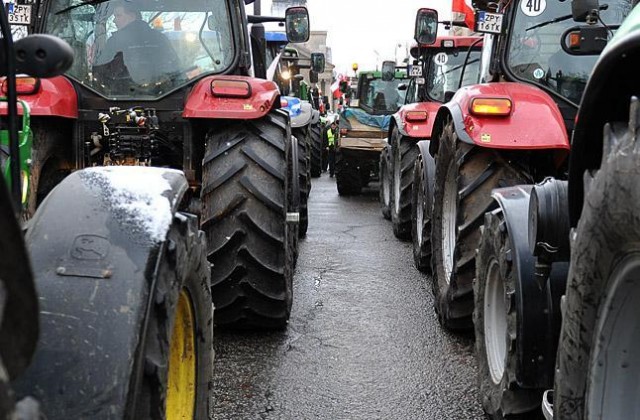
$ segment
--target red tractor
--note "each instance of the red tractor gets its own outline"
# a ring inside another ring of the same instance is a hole
[[[253,1],[155,0],[115,1],[41,0],[27,6],[32,7],[31,31],[59,36],[74,49],[75,62],[65,75],[46,80],[25,77],[18,80],[20,98],[30,106],[33,136],[32,173],[28,181],[31,194],[27,210],[31,215],[53,187],[70,172],[87,167],[133,165],[182,169],[190,185],[185,198],[190,212],[199,216],[200,228],[206,233],[217,324],[239,327],[285,327],[292,302],[292,280],[297,242],[298,203],[297,150],[292,143],[289,115],[280,109],[280,95],[275,83],[265,80],[263,39],[249,35],[248,24],[274,20],[263,16],[246,16],[245,5]],[[290,42],[304,42],[309,38],[308,10],[298,7],[287,10],[285,25]]]
[[[400,239],[411,239],[411,196],[413,180],[413,164],[420,151],[416,145],[420,140],[429,140],[437,112],[443,102],[447,102],[460,86],[478,82],[481,45],[482,37],[472,37],[442,36],[437,38],[435,43],[429,45],[418,44],[411,49],[411,55],[416,61],[411,69],[412,77],[408,85],[401,86],[406,90],[405,103],[393,116],[389,124],[388,145],[383,151],[380,158],[381,189],[380,194],[383,215],[392,221],[394,234]]]
[[[422,241],[415,241],[414,247],[424,255],[430,253],[436,311],[442,324],[451,329],[472,329],[473,295],[473,282],[476,266],[476,251],[485,214],[498,206],[490,195],[494,188],[524,183],[565,172],[569,147],[568,132],[577,110],[576,101],[584,85],[572,71],[575,63],[588,70],[593,65],[564,59],[559,44],[552,44],[552,39],[561,33],[557,24],[545,22],[548,17],[559,18],[567,8],[553,3],[542,18],[530,18],[521,10],[527,5],[511,3],[508,11],[523,21],[509,29],[505,35],[486,36],[483,47],[481,69],[481,84],[462,87],[437,113],[427,156],[423,153],[419,163],[426,167],[416,170],[416,184],[427,199],[417,200],[415,212],[422,224],[415,229],[421,233]],[[549,61],[552,55],[558,59],[557,65]],[[427,178],[429,172],[435,173],[435,178]],[[435,168],[428,167],[433,161],[435,157]]]
[[[442,324],[449,329],[475,329],[481,400],[485,411],[492,418],[532,418],[539,412],[543,390],[553,387],[558,337],[560,333],[562,297],[566,290],[569,225],[566,183],[546,179],[533,190],[532,184],[550,177],[561,180],[576,176],[576,169],[597,168],[597,153],[586,153],[583,143],[577,158],[573,153],[569,162],[569,134],[576,128],[573,138],[585,139],[584,129],[602,110],[590,102],[586,120],[577,110],[597,57],[588,53],[605,43],[611,31],[617,27],[633,6],[625,0],[610,2],[606,7],[584,1],[592,27],[576,28],[572,22],[572,4],[567,2],[524,1],[477,2],[476,29],[485,32],[481,79],[485,83],[462,88],[438,113],[429,152],[435,159],[435,179],[426,178],[416,164],[416,176],[421,176],[423,192],[434,185],[433,203],[418,200],[416,211],[426,220],[420,228],[431,237],[433,281],[436,311]],[[637,53],[632,60],[615,60],[620,84],[607,81],[615,93],[630,93],[633,79],[629,70],[637,60]],[[572,399],[571,391],[563,396],[562,418],[582,418],[582,400]],[[618,102],[607,117],[624,118],[630,102],[628,97]],[[583,347],[574,323],[571,337],[565,337],[564,345]],[[572,206],[582,205],[582,196],[576,196]],[[597,418],[629,418],[623,415]],[[562,389],[566,391],[576,384],[567,384]],[[571,50],[582,45],[585,52]],[[620,51],[623,57],[633,49]],[[567,358],[565,367],[575,363]],[[581,353],[574,353],[576,359],[584,357]]]
[[[9,114],[2,117],[2,139],[8,139],[5,162],[13,193],[11,199],[0,176],[0,307],[2,318],[0,330],[0,415],[1,419],[140,418],[151,419],[208,419],[212,409],[210,388],[213,378],[213,309],[204,233],[198,230],[198,218],[186,210],[188,183],[182,171],[166,168],[107,166],[81,169],[66,177],[50,192],[26,224],[20,225],[26,176],[21,173],[23,142],[29,105],[17,101],[16,72],[44,80],[70,69],[74,51],[62,40],[48,35],[30,35],[13,42],[8,21],[24,18],[24,6],[10,5],[6,14],[4,2],[0,6],[0,27],[2,31],[0,73],[7,98],[3,99]],[[18,131],[18,108],[23,110],[23,129]]]

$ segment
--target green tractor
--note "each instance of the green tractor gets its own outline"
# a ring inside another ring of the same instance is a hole
[[[186,210],[188,184],[183,172],[167,168],[125,167],[100,167],[78,170],[64,179],[50,192],[26,224],[19,226],[26,208],[23,182],[28,181],[21,162],[29,140],[28,105],[17,106],[16,72],[46,81],[69,69],[73,60],[73,50],[58,38],[44,35],[31,35],[16,41],[14,46],[8,23],[20,16],[21,8],[13,5],[7,16],[4,4],[0,5],[2,73],[4,80],[6,118],[2,118],[7,127],[2,134],[8,177],[0,177],[0,311],[2,318],[0,329],[0,417],[6,419],[133,418],[163,419],[208,418],[211,408],[213,316],[209,267],[206,261],[205,233],[199,231],[197,217]],[[18,130],[19,110],[22,114],[22,130]],[[10,195],[5,180],[12,186]]]
[[[388,130],[392,116],[404,102],[405,90],[400,89],[400,85],[410,79],[405,69],[396,69],[395,62],[384,62],[382,71],[361,71],[358,76],[358,85],[355,91],[344,83],[341,84],[341,90],[347,97],[347,107],[340,113],[339,128],[340,132],[336,152],[336,180],[338,193],[344,196],[361,194],[362,188],[374,178],[378,178],[380,154],[387,144]]]

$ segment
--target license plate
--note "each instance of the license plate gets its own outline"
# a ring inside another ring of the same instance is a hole
[[[4,3],[9,12],[8,15],[8,20],[10,25],[29,25],[31,22],[31,5],[20,5],[12,3]]]
[[[421,77],[422,75],[422,67],[419,65],[413,65],[415,66],[411,66],[410,73],[410,77]]]
[[[476,32],[494,34],[502,34],[503,18],[503,14],[498,13],[494,13],[479,11],[476,15],[476,21],[475,30]]]

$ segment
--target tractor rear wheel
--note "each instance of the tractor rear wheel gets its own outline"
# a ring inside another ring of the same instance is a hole
[[[380,156],[379,165],[380,183],[379,194],[379,198],[382,214],[385,219],[390,220],[391,218],[391,191],[389,167],[389,159],[388,155],[389,151],[389,147],[388,145],[383,148]]]
[[[70,150],[64,147],[70,135],[70,129],[60,129],[60,122],[49,118],[32,118],[31,127],[33,135],[33,142],[31,154],[32,161],[28,200],[25,218],[32,217],[36,209],[53,188],[72,172]]]
[[[357,160],[346,157],[340,150],[336,150],[336,157],[335,167],[336,175],[336,183],[339,195],[344,196],[357,195],[361,194],[362,187],[361,172]]]
[[[203,165],[203,203],[202,228],[207,232],[209,261],[214,265],[212,272],[212,285],[217,324],[243,328],[261,327],[280,328],[286,326],[292,305],[292,281],[294,261],[294,248],[287,237],[287,216],[291,210],[291,198],[287,192],[287,144],[290,140],[290,131],[286,115],[275,110],[262,119],[245,121],[229,121],[209,133]]]
[[[310,194],[311,184],[310,155],[310,139],[308,127],[292,129],[292,135],[298,139],[298,151],[300,182],[300,210],[299,237],[301,238],[305,237],[308,229],[308,199]]]
[[[516,292],[516,279],[517,273],[509,256],[513,255],[508,229],[502,212],[499,208],[485,215],[476,262],[476,278],[473,283],[475,308],[473,314],[475,333],[475,343],[481,402],[485,412],[490,418],[502,420],[506,417],[512,419],[539,418],[542,390],[519,388],[516,379],[518,325],[516,305],[508,304]]]
[[[413,169],[416,158],[419,152],[415,141],[397,134],[392,151],[392,171],[391,175],[392,195],[391,217],[394,235],[399,239],[408,241],[411,237],[411,197],[413,178]]]
[[[503,158],[494,150],[481,148],[458,141],[452,122],[448,121],[440,137],[436,171],[433,214],[433,224],[431,238],[433,254],[432,263],[433,281],[432,285],[435,298],[435,308],[441,323],[445,328],[456,330],[472,329],[473,295],[473,280],[476,268],[475,262],[476,252],[480,237],[480,229],[486,212],[494,209],[497,205],[491,196],[491,191],[496,188],[528,183],[530,179]]]
[[[431,273],[431,258],[432,254],[431,237],[433,196],[433,186],[435,171],[435,160],[429,155],[421,152],[418,156],[414,165],[411,208],[412,214],[412,239],[414,262],[415,267],[422,272]]]
[[[640,386],[640,373],[637,362],[640,358],[640,335],[638,309],[640,289],[640,211],[637,204],[640,199],[640,184],[636,181],[640,175],[640,153],[638,146],[640,139],[640,102],[632,97],[629,122],[610,123],[604,126],[602,161],[598,170],[584,172],[584,205],[577,227],[571,237],[571,256],[557,360],[553,400],[554,418],[574,420],[586,418],[619,419],[638,418],[638,402],[635,392]]]
[[[310,165],[311,177],[315,178],[320,177],[322,170],[322,138],[321,125],[318,121],[318,123],[311,125],[311,161]]]

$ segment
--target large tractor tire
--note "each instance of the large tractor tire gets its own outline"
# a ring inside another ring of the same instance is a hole
[[[392,189],[392,196],[391,217],[394,235],[399,239],[403,240],[407,240],[411,239],[411,198],[413,178],[413,169],[416,158],[419,152],[415,140],[398,135],[392,149],[392,175],[391,179]]]
[[[308,229],[308,200],[311,188],[311,181],[310,158],[311,154],[310,149],[310,135],[308,127],[291,129],[293,136],[297,138],[298,144],[299,174],[300,172],[300,210],[299,235],[300,238],[305,237]]]
[[[445,126],[440,138],[436,170],[431,241],[433,254],[432,262],[433,280],[432,286],[435,298],[435,308],[441,323],[444,327],[453,330],[468,330],[472,328],[473,296],[473,281],[476,269],[476,251],[480,238],[480,227],[484,219],[484,213],[493,210],[497,205],[491,196],[491,191],[496,188],[528,183],[531,181],[496,151],[459,142],[451,121]]]
[[[213,379],[213,309],[204,232],[199,232],[197,216],[170,212],[171,203],[180,203],[181,194],[148,196],[140,201],[114,184],[99,171],[76,171],[55,188],[34,215],[25,239],[30,250],[39,298],[41,327],[37,350],[33,361],[23,376],[15,382],[18,397],[31,395],[42,404],[42,410],[48,419],[91,418],[139,418],[152,419],[207,418],[211,408],[210,389]],[[152,189],[172,181],[159,175],[146,184]],[[188,186],[183,174],[170,175],[182,180],[177,190],[185,191]],[[130,175],[125,174],[117,181],[123,184]]]
[[[431,258],[432,254],[431,237],[432,218],[435,169],[435,161],[428,151],[428,145],[421,142],[419,145],[420,152],[414,164],[412,194],[411,208],[412,216],[412,239],[414,263],[415,267],[420,271],[426,273],[431,273]]]
[[[292,280],[295,256],[287,235],[287,217],[292,205],[287,193],[287,144],[291,139],[287,116],[275,110],[259,120],[229,121],[209,133],[203,165],[203,200],[202,228],[207,233],[209,261],[213,264],[212,283],[217,325],[241,328],[282,328],[286,326],[292,305]]]
[[[300,211],[300,189],[299,166],[297,138],[291,135],[288,147],[285,151],[287,158],[287,176],[285,181],[287,194],[286,202],[290,204],[287,210],[287,224],[285,233],[286,239],[286,245],[293,256],[294,260],[294,268],[297,263],[298,257]]]
[[[321,125],[318,121],[318,123],[311,125],[311,158],[310,167],[311,177],[314,178],[320,177],[322,170],[322,132]]]
[[[571,257],[558,353],[553,400],[554,418],[573,420],[589,418],[606,419],[630,419],[638,417],[638,401],[636,392],[640,386],[640,337],[638,304],[640,296],[640,211],[638,204],[640,197],[640,153],[638,146],[640,139],[640,105],[637,98],[632,98],[629,123],[610,123],[604,128],[602,161],[599,170],[584,173],[584,205],[576,230],[571,236]]]
[[[27,211],[30,217],[34,214],[36,209],[53,188],[72,172],[72,167],[70,150],[63,147],[68,144],[70,132],[60,128],[60,123],[51,119],[32,119],[31,127],[34,135],[32,158],[33,163],[31,178],[32,189]]]
[[[336,182],[339,195],[343,196],[360,195],[362,190],[361,172],[357,160],[346,157],[337,149],[336,154],[335,172],[336,170]]]
[[[543,390],[525,389],[519,387],[516,378],[518,326],[517,308],[512,297],[516,292],[516,271],[512,257],[515,253],[510,242],[508,228],[502,212],[499,208],[485,214],[476,263],[476,278],[473,283],[475,308],[473,314],[476,355],[480,388],[480,398],[486,414],[493,419],[532,419],[541,417],[540,407]]]
[[[390,220],[391,218],[391,186],[389,166],[389,145],[385,146],[380,155],[379,168],[380,179],[379,198],[382,214],[385,219]]]

